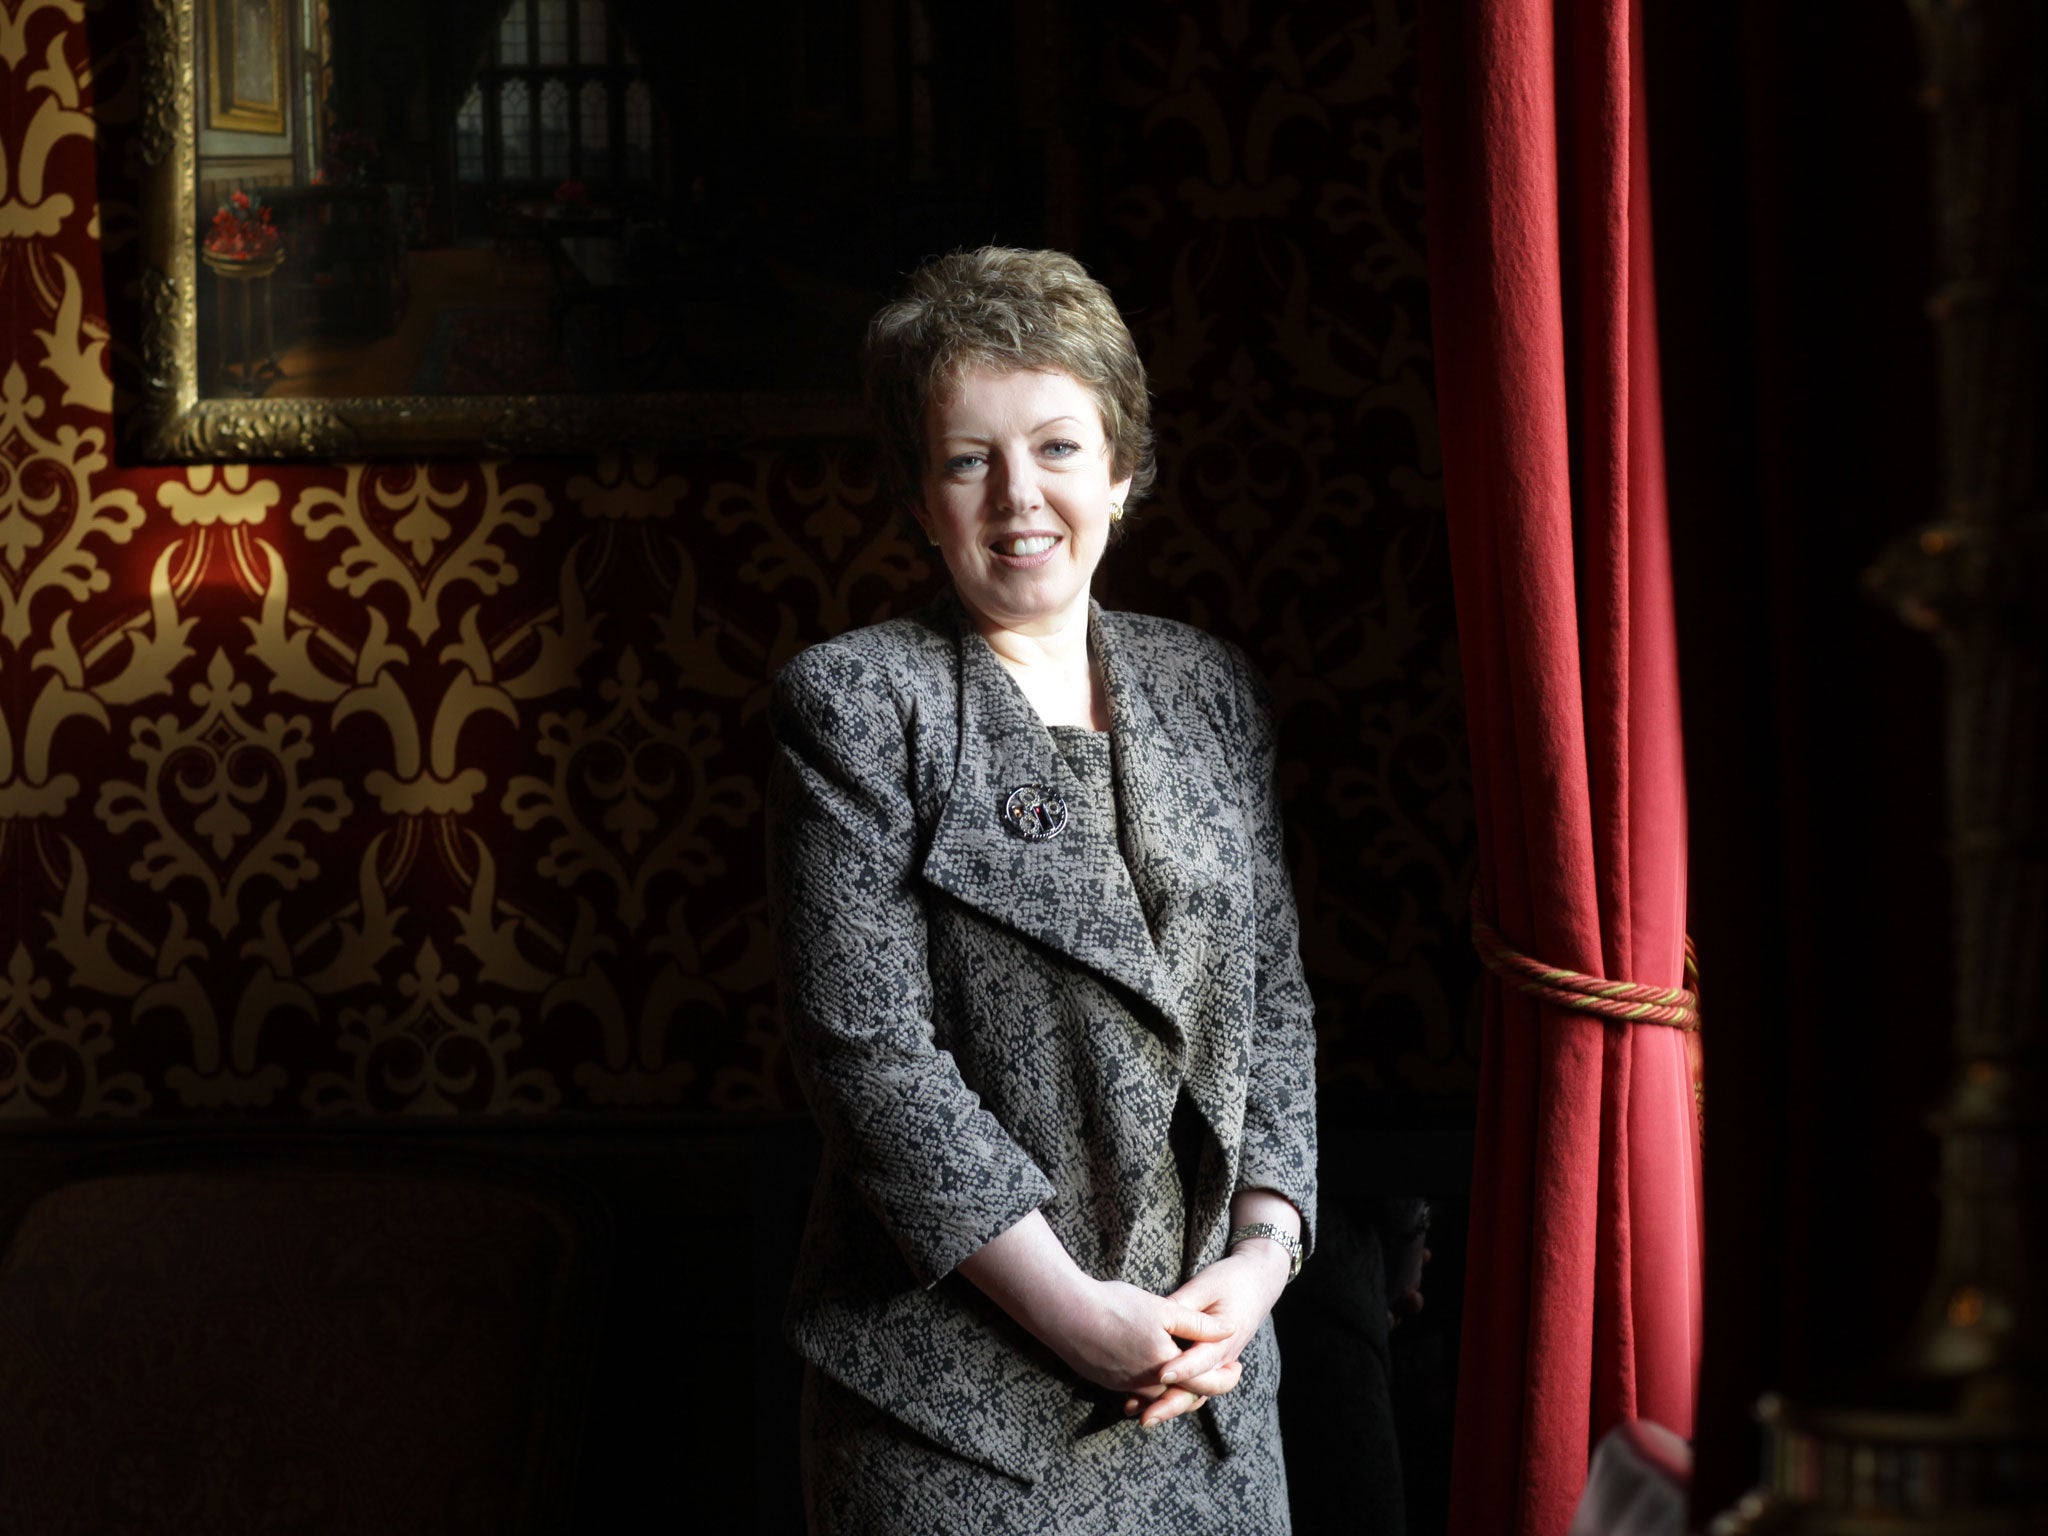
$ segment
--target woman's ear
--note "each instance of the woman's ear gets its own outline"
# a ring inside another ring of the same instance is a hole
[[[938,547],[938,541],[933,530],[933,522],[928,510],[921,499],[909,503],[907,509],[911,517],[932,547]]]

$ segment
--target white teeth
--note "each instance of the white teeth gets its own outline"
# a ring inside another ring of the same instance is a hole
[[[1032,536],[997,542],[994,548],[999,553],[1011,556],[1030,556],[1051,549],[1057,541],[1054,536]]]

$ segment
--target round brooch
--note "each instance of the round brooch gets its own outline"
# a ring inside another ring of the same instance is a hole
[[[1027,784],[1014,789],[1008,797],[1003,813],[1004,824],[1014,833],[1028,841],[1047,841],[1060,835],[1066,828],[1068,816],[1065,800],[1041,785]]]

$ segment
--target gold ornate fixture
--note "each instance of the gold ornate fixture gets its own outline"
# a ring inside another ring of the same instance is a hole
[[[1938,286],[1930,304],[1939,361],[1944,516],[1886,552],[1868,581],[1910,623],[1935,635],[1947,659],[1949,799],[1956,906],[1956,1079],[1932,1124],[1942,1140],[1942,1222],[1934,1282],[1889,1390],[1853,1407],[1767,1400],[1761,1411],[1772,1441],[1765,1485],[1714,1526],[1716,1532],[2004,1536],[2048,1530],[2048,1075],[2043,1059],[2048,997],[2048,539],[2041,470],[2044,306],[2040,187],[2048,183],[2047,18],[2033,0],[1909,0],[1925,45],[1936,176]]]

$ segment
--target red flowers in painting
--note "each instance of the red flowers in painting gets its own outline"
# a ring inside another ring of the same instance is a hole
[[[281,232],[273,226],[270,208],[246,191],[236,189],[214,215],[204,242],[205,250],[216,256],[234,260],[249,260],[269,253],[280,244]]]

